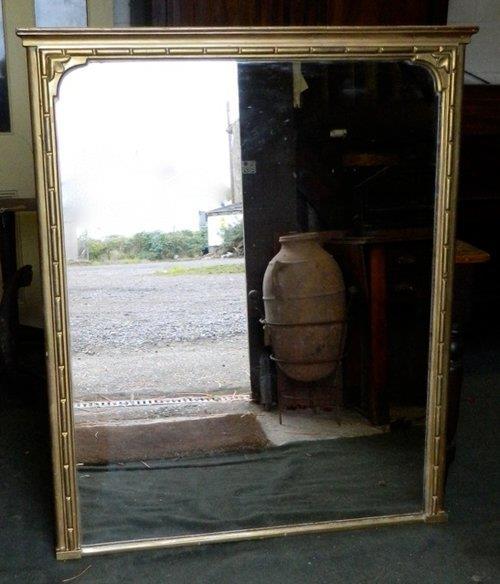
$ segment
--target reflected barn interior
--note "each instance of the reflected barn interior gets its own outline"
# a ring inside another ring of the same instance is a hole
[[[429,340],[438,103],[431,75],[426,69],[406,62],[283,62],[121,60],[113,62],[93,62],[63,77],[55,109],[64,222],[77,466],[84,544],[416,512],[422,509],[424,444]]]

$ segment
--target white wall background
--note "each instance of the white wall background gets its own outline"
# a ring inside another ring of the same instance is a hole
[[[223,244],[222,228],[232,227],[243,221],[243,213],[233,213],[235,214],[221,215],[209,215],[207,218],[207,227],[208,245],[210,250]]]
[[[478,33],[472,37],[471,44],[466,47],[466,62],[465,69],[487,80],[492,84],[500,84],[500,0],[449,0],[448,24],[468,24],[477,25],[481,28]],[[465,84],[481,83],[466,75]]]

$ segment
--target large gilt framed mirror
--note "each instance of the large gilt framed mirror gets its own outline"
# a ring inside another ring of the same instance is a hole
[[[20,30],[28,55],[42,255],[57,527],[57,557],[65,559],[106,552],[228,541],[391,524],[443,521],[449,352],[458,148],[464,51],[474,28],[405,28]]]

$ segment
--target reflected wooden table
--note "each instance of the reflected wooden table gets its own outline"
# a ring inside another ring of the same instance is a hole
[[[389,303],[395,296],[406,299],[411,298],[415,305],[424,305],[423,313],[430,314],[430,305],[432,246],[432,229],[388,229],[357,236],[353,236],[341,231],[321,232],[322,243],[339,263],[345,275],[346,283],[361,300],[363,307],[358,323],[352,325],[345,363],[345,372],[347,400],[350,380],[357,379],[351,384],[363,386],[359,398],[371,422],[376,425],[384,425],[390,422],[388,391],[389,363],[390,357],[389,344],[392,331],[388,330]],[[457,241],[454,314],[454,323],[462,322],[470,305],[470,294],[473,278],[474,265],[488,261],[489,254],[463,241]],[[460,389],[457,385],[457,375],[451,375],[450,400],[450,435],[453,435],[458,415],[458,404]],[[422,376],[426,375],[427,351],[423,348],[420,355],[415,354],[415,367]],[[428,341],[428,327],[422,327],[422,344]],[[454,343],[459,335],[460,324],[454,324]]]

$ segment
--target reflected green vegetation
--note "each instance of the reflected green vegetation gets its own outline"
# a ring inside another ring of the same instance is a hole
[[[167,270],[159,270],[154,272],[154,275],[163,276],[173,276],[196,275],[207,275],[230,274],[245,273],[245,267],[243,263],[230,263],[232,264],[220,265],[194,266],[195,267],[179,266],[175,266]]]
[[[141,232],[129,237],[116,235],[108,236],[101,239],[92,238],[85,234],[78,239],[79,251],[79,257],[83,260],[92,262],[131,261],[152,261],[182,258],[192,258],[201,257],[207,248],[207,234],[205,229],[198,231],[185,230],[167,233],[159,231],[149,232]]]
[[[221,229],[221,233],[223,240],[221,251],[223,253],[232,253],[238,256],[244,256],[244,239],[243,222],[241,221],[236,224],[228,227],[224,227]]]

